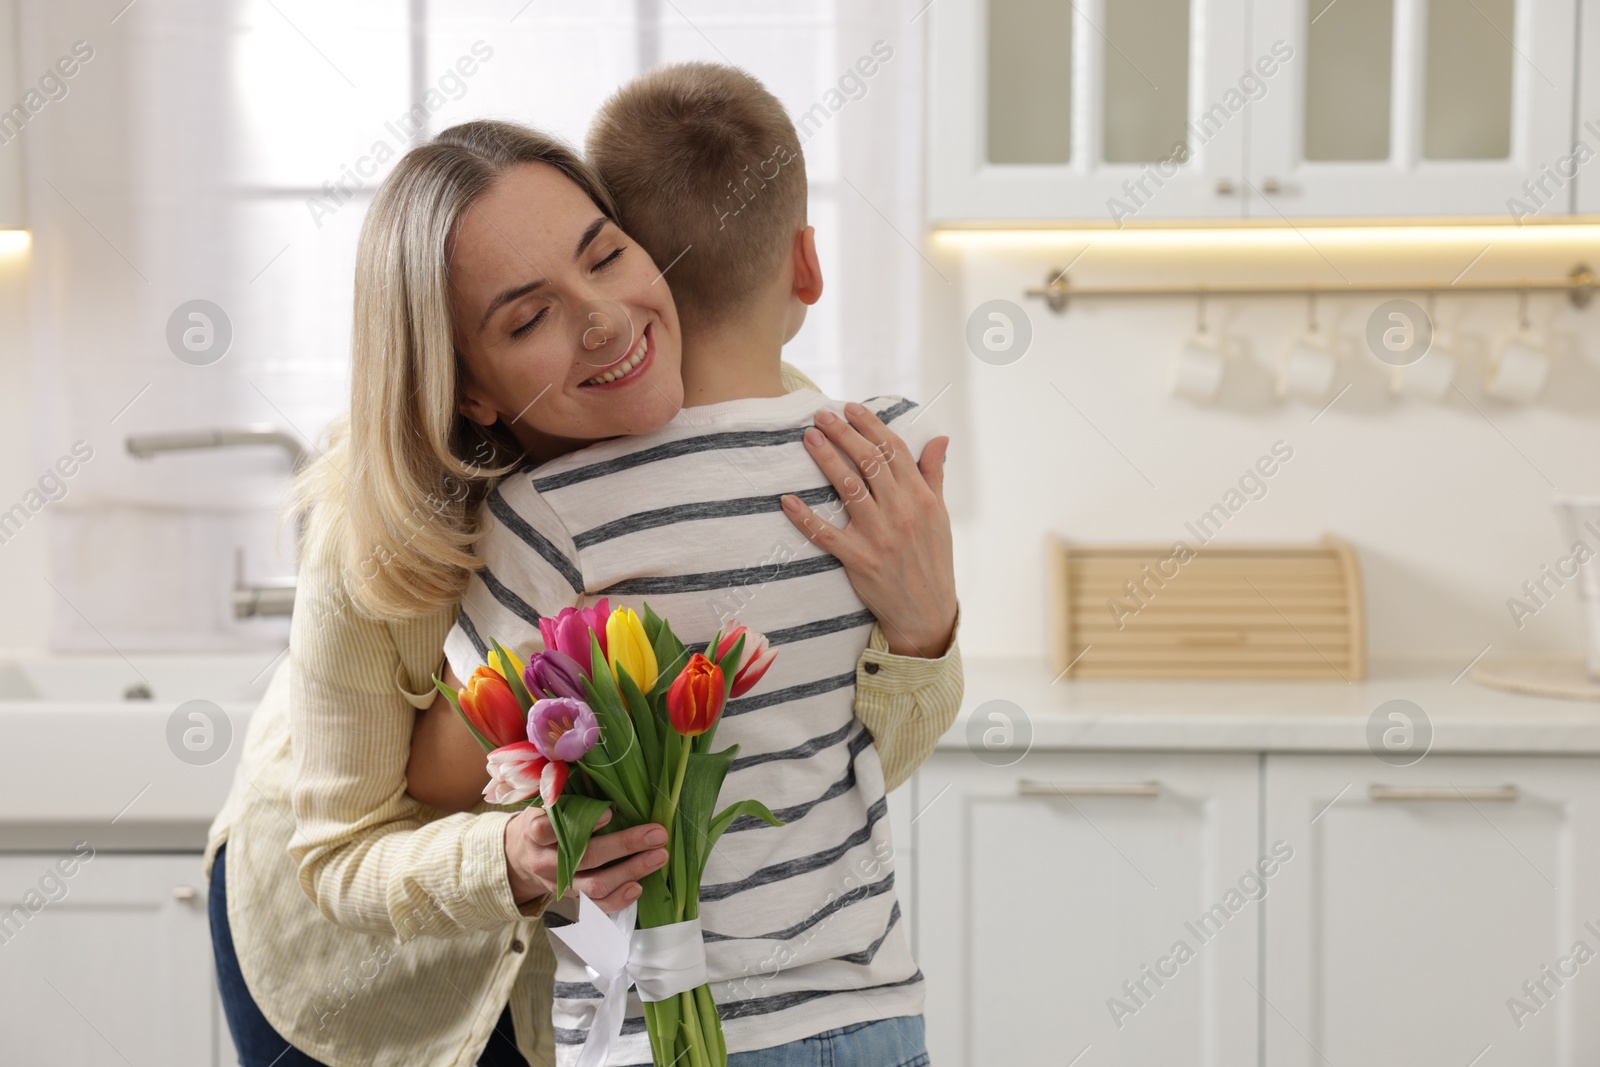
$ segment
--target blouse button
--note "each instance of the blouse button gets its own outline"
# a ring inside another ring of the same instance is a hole
[[[522,953],[525,948],[524,942],[520,939],[514,939],[510,946],[512,953]]]
[[[873,662],[869,662],[863,665],[863,669],[869,674],[876,674],[879,670],[879,664]]]

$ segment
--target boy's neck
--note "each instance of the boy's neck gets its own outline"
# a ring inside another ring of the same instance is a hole
[[[783,342],[783,324],[747,320],[741,323],[698,325],[683,330],[682,374],[684,389],[683,407],[693,407],[740,399],[784,396],[780,365]],[[753,316],[759,320],[767,316]]]

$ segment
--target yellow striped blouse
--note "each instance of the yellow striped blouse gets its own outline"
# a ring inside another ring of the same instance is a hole
[[[514,811],[481,804],[471,813],[445,814],[408,795],[405,774],[415,716],[432,701],[431,676],[441,669],[443,643],[456,611],[387,624],[359,614],[344,589],[336,530],[314,518],[306,538],[288,660],[278,669],[251,720],[228,800],[211,827],[204,860],[207,876],[218,847],[228,844],[228,918],[246,985],[269,1022],[294,1046],[332,1067],[402,1067],[474,1064],[509,1000],[519,1051],[537,1067],[554,1064],[550,1015],[554,962],[538,917],[547,898],[517,908],[506,880],[503,833]],[[856,713],[875,738],[888,790],[904,783],[955,718],[962,694],[962,667],[956,642],[939,660],[893,656],[876,626],[858,667]],[[810,383],[786,365],[786,388]]]

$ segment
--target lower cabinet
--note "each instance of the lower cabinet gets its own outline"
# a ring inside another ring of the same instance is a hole
[[[940,1067],[1004,1064],[1325,1067],[1329,1064],[1578,1067],[1600,1063],[1600,757],[1429,756],[1412,766],[1392,766],[1371,755],[1178,754],[1033,752],[1009,767],[987,766],[976,751],[940,750],[920,769],[911,787],[916,899],[915,945],[926,980],[929,1053]]]
[[[96,854],[85,845],[77,852],[0,854],[0,1063],[57,1067],[94,1067],[230,1065],[235,1062],[215,994],[206,899],[200,855]]]
[[[1271,1067],[1357,1063],[1366,1067],[1410,1067],[1420,1063],[1576,1067],[1600,1062],[1600,760],[1585,758],[1430,756],[1409,767],[1391,767],[1372,757],[1284,755],[1266,759],[1266,834],[1292,842],[1297,854],[1273,885],[1266,913],[1264,1062]]]
[[[1008,767],[990,766],[968,751],[939,751],[919,770],[913,787],[918,958],[927,979],[926,1023],[931,1059],[941,1067],[1081,1063],[1082,1067],[1256,1063],[1260,907],[1250,898],[1258,881],[1259,758],[1253,755],[1139,755],[1033,752]]]

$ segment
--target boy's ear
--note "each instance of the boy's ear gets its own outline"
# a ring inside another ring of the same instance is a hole
[[[793,250],[794,294],[803,304],[810,305],[816,303],[821,297],[823,290],[823,279],[814,239],[814,227],[808,225],[796,233]]]

